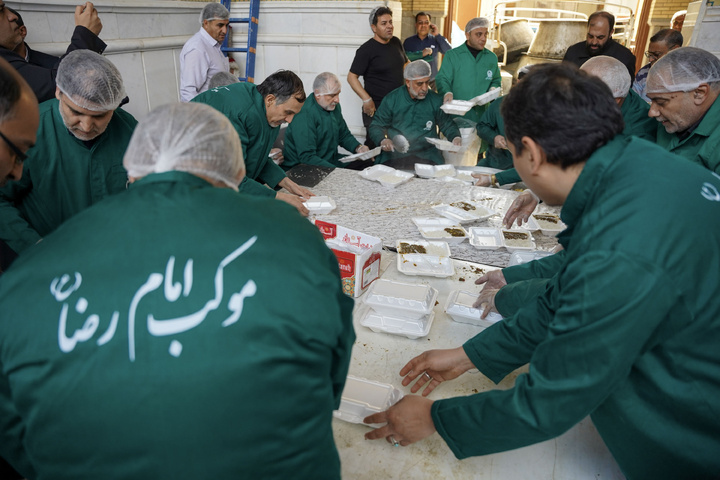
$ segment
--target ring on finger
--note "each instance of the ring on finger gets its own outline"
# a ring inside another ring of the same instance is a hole
[[[389,438],[390,442],[392,443],[394,447],[399,447],[400,445],[400,443],[395,440],[394,436],[391,435]]]
[[[427,380],[428,382],[433,380],[433,378],[426,372],[424,372],[422,376],[425,377],[427,377]]]

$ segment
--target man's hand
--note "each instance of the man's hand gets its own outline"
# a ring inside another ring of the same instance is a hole
[[[494,299],[499,289],[490,288],[486,286],[480,293],[479,298],[473,303],[473,308],[483,308],[483,311],[481,315],[481,319],[485,319],[489,314],[491,312],[497,312],[497,309],[495,308]]]
[[[370,99],[369,97],[368,101],[363,101],[363,104],[362,109],[365,114],[371,117],[374,116],[376,109],[374,102],[371,97]]]
[[[438,33],[438,27],[434,24],[431,23],[429,26],[429,33],[434,36],[436,36]]]
[[[361,144],[356,148],[355,152],[358,153],[364,153],[369,151],[370,150],[369,147],[363,144]]]
[[[497,135],[494,139],[494,147],[500,149],[508,149],[507,143],[505,137],[501,135]]]
[[[442,381],[451,380],[474,367],[462,347],[452,349],[427,351],[414,358],[401,369],[400,375],[406,377],[401,381],[404,387],[418,379],[411,389],[414,394],[424,387],[422,395],[426,396],[436,388]]]
[[[273,161],[275,163],[278,165],[282,164],[284,160],[283,151],[279,148],[274,148],[269,151],[269,156]]]
[[[276,195],[276,199],[284,201],[289,204],[293,206],[298,210],[300,214],[306,217],[309,215],[309,211],[303,203],[303,199],[296,195],[289,194],[278,192]]]
[[[389,139],[386,138],[381,141],[380,146],[381,146],[383,151],[393,152],[394,150],[393,142]]]
[[[406,446],[421,440],[431,435],[436,431],[431,415],[431,409],[433,401],[419,396],[412,395],[405,397],[386,411],[370,415],[364,419],[364,423],[387,423],[384,426],[365,434],[366,439],[373,439],[386,438],[389,443],[395,442],[400,445]]]
[[[309,190],[297,184],[293,181],[286,177],[277,185],[284,188],[293,195],[298,196],[302,198],[302,200],[306,200],[315,195]]]
[[[460,146],[462,145],[462,138],[460,137],[455,137],[452,141],[453,145]]]
[[[503,220],[503,224],[508,228],[512,228],[514,222],[517,220],[517,225],[522,227],[522,223],[527,222],[530,216],[540,201],[530,190],[526,190],[515,199],[508,210]]]
[[[98,35],[102,29],[102,23],[92,2],[87,2],[83,5],[77,6],[75,12],[75,26],[82,26],[86,28],[96,35]]]
[[[443,104],[445,104],[453,100],[454,97],[452,92],[447,92],[443,97]]]
[[[423,49],[422,53],[424,57],[427,56],[431,56],[433,52],[433,50],[431,47],[427,47]]]
[[[489,174],[477,173],[473,173],[471,174],[473,178],[477,179],[474,185],[476,186],[485,187],[490,187],[492,183],[491,178],[492,176]]]
[[[481,285],[485,284],[484,288],[497,289],[504,287],[507,283],[503,273],[501,269],[490,271],[483,275],[475,281],[475,285]]]

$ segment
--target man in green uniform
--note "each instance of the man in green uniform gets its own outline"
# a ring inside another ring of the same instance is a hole
[[[652,100],[649,115],[661,123],[657,130],[657,143],[665,149],[720,174],[720,100],[720,60],[714,54],[695,47],[681,47],[670,52],[657,61],[648,74],[646,94]]]
[[[114,65],[104,57],[88,50],[77,50],[67,55],[58,67],[56,98],[42,103],[36,145],[28,151],[24,176],[0,190],[0,236],[17,254],[36,243],[71,217],[108,196],[126,190],[127,174],[122,165],[122,157],[137,122],[131,115],[118,107],[125,96],[125,91],[120,73]]]
[[[518,375],[513,388],[435,401],[411,394],[385,412],[369,416],[365,422],[388,424],[365,435],[368,439],[392,437],[405,446],[437,431],[458,458],[504,451],[551,439],[565,432],[588,414],[627,478],[716,478],[720,465],[720,375],[716,352],[720,350],[720,271],[708,267],[708,259],[720,259],[720,224],[706,220],[720,216],[720,178],[640,138],[621,136],[622,118],[604,83],[567,64],[537,65],[507,96],[502,109],[509,146],[521,179],[549,205],[563,205],[562,217],[568,228],[559,239],[567,251],[563,266],[542,297],[513,316],[491,326],[457,349],[428,351],[410,361],[401,371],[404,386],[417,379],[411,390],[423,394],[475,367],[495,382],[529,361],[529,373]],[[697,231],[701,224],[702,241],[687,233]]]
[[[287,170],[298,164],[306,164],[322,166],[332,168],[349,166],[339,161],[343,156],[338,151],[338,144],[350,152],[360,153],[369,151],[368,147],[359,143],[351,133],[343,117],[339,100],[341,85],[336,75],[329,72],[323,72],[316,77],[313,84],[313,95],[308,98],[302,109],[287,128],[285,135],[282,168]]]
[[[331,429],[332,411],[339,406],[353,345],[352,299],[342,293],[337,261],[317,229],[284,203],[236,192],[244,172],[240,142],[229,120],[207,105],[189,103],[160,106],[139,125],[123,161],[134,183],[124,192],[80,213],[19,259],[3,277],[0,293],[0,453],[27,478],[88,480],[153,479],[237,479],[340,478],[340,464]]]
[[[460,132],[450,116],[440,109],[443,99],[429,88],[431,73],[431,66],[423,60],[415,60],[406,66],[404,73],[405,85],[394,90],[386,96],[375,115],[369,128],[369,134],[372,141],[383,148],[383,154],[380,159],[380,163],[384,163],[396,168],[413,168],[414,163],[443,164],[444,160],[439,150],[424,139],[429,138],[438,139],[438,129],[456,145],[461,145]]]
[[[465,27],[466,43],[446,53],[436,79],[438,91],[443,97],[444,103],[453,100],[468,100],[485,93],[491,89],[501,87],[501,77],[497,57],[492,51],[485,48],[490,22],[487,18],[481,17],[470,20]],[[483,105],[474,107],[463,117],[476,123],[480,121],[481,117],[487,106]]]
[[[270,154],[282,123],[290,123],[301,109],[306,98],[301,79],[291,71],[281,70],[267,77],[259,86],[249,83],[237,83],[209,90],[198,95],[190,101],[210,105],[228,117],[235,128],[241,140],[247,173],[240,187],[241,192],[282,200],[296,207],[301,214],[307,216],[309,212],[303,204],[304,200],[313,195],[310,191],[298,185],[287,177],[282,169],[269,158]],[[277,187],[285,188],[289,193],[274,192]]]

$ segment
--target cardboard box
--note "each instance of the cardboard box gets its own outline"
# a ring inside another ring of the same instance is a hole
[[[315,220],[314,222],[324,237],[329,248],[333,251],[337,258],[341,275],[343,290],[346,294],[355,297],[360,296],[374,280],[378,278],[380,273],[380,263],[382,244],[382,239],[368,235],[331,223]],[[336,248],[341,244],[345,244],[347,248]]]

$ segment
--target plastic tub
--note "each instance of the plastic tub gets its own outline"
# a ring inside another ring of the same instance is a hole
[[[463,242],[468,236],[467,231],[460,225],[454,221],[444,217],[415,217],[412,220],[418,228],[423,238],[430,240],[440,240],[445,241],[449,244],[458,244]]]
[[[450,256],[451,253],[447,242],[419,240],[398,240],[396,245],[398,254],[397,257],[397,270],[406,275],[420,275],[438,277],[448,277],[454,275],[455,271],[453,262]]]
[[[372,284],[364,298],[364,303],[382,315],[398,316],[409,319],[419,319],[431,313],[438,295],[437,290],[427,285],[417,284],[409,284],[383,279],[379,279]]]
[[[382,314],[366,306],[366,311],[359,311],[360,325],[368,328],[374,332],[380,333],[386,333],[406,337],[413,340],[418,338],[427,336],[429,332],[435,316],[434,312],[416,319],[406,317],[398,315]]]
[[[485,319],[481,319],[482,310],[472,306],[477,299],[479,294],[457,290],[451,292],[447,300],[445,307],[445,311],[455,322],[470,324],[485,328],[494,324],[503,319],[502,315],[496,312],[490,312]]]
[[[403,392],[391,385],[349,375],[346,380],[339,408],[333,412],[334,417],[352,423],[363,424],[363,419],[370,415],[384,411],[396,403],[403,397]],[[371,427],[378,428],[380,424],[370,424]]]
[[[303,203],[308,210],[310,214],[325,214],[329,213],[336,208],[336,204],[334,200],[327,196],[314,196]]]
[[[475,227],[470,229],[469,228],[470,244],[481,250],[496,250],[504,246],[504,238],[500,229],[490,228]]]

